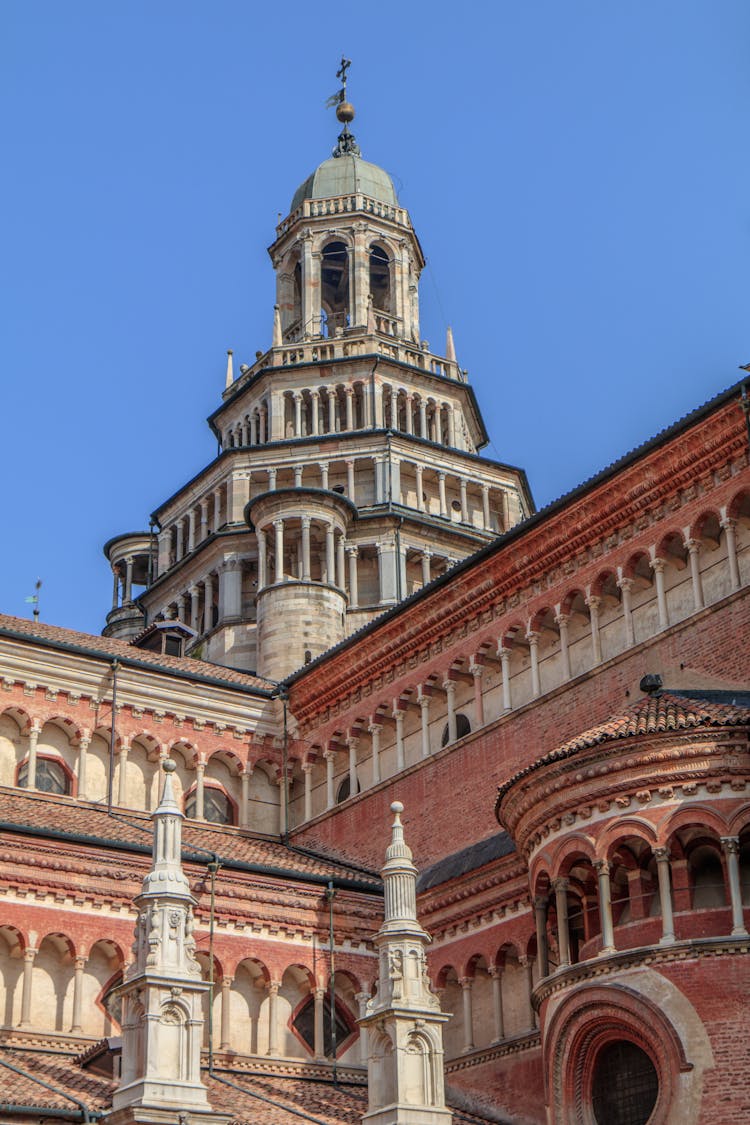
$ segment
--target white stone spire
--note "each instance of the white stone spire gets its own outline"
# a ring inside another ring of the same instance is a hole
[[[282,335],[281,314],[279,305],[277,303],[274,308],[272,347],[281,347],[283,342]]]
[[[232,386],[234,380],[233,365],[233,351],[229,348],[227,351],[227,364],[225,384],[225,390]]]
[[[456,355],[452,327],[448,325],[446,333],[446,359],[450,362],[456,363]]]
[[[441,1012],[438,999],[431,990],[427,971],[425,948],[431,939],[416,918],[416,888],[417,870],[412,860],[412,853],[405,841],[400,815],[404,805],[396,801],[390,805],[395,818],[382,872],[385,899],[384,922],[374,940],[379,952],[379,978],[377,995],[368,1003],[367,1013],[360,1023],[368,1034],[368,1111],[363,1117],[363,1125],[449,1125],[452,1113],[445,1107],[444,1094],[442,1024],[450,1017]]]
[[[213,1115],[200,1074],[200,1057],[203,1027],[202,998],[211,985],[201,980],[201,969],[194,955],[194,900],[181,863],[181,831],[183,814],[175,798],[172,782],[175,763],[167,759],[163,764],[165,779],[160,804],[153,814],[153,845],[151,869],[144,879],[141,894],[134,900],[139,912],[132,949],[134,959],[126,973],[120,993],[122,1004],[122,1070],[120,1084],[113,1097],[113,1112],[107,1120],[114,1125],[136,1121],[146,1123],[165,1122],[165,1112],[188,1111],[202,1122],[227,1122],[227,1118]]]

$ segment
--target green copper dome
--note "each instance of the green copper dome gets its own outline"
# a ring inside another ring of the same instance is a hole
[[[296,191],[292,201],[290,211],[295,211],[305,199],[320,199],[353,194],[358,192],[380,201],[395,206],[399,205],[391,177],[381,168],[364,160],[359,155],[347,154],[332,157],[321,163]]]

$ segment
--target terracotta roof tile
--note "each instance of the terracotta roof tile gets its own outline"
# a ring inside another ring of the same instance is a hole
[[[320,1125],[358,1125],[367,1107],[367,1091],[364,1085],[346,1085],[300,1077],[251,1076],[245,1072],[223,1072],[210,1079],[204,1069],[202,1077],[209,1090],[209,1099],[215,1112],[231,1114],[232,1125],[299,1125],[303,1120]],[[0,1050],[0,1062],[5,1061],[25,1072],[25,1077],[0,1066],[0,1086],[5,1100],[51,1110],[76,1111],[77,1104],[64,1095],[72,1095],[90,1111],[100,1111],[110,1108],[115,1082],[83,1070],[71,1056],[51,1053],[32,1053],[19,1049]],[[459,1108],[453,1108],[452,1125],[487,1125],[487,1118]],[[48,1090],[40,1082],[56,1087],[59,1092]]]
[[[273,682],[251,674],[238,671],[189,657],[179,657],[160,654],[137,648],[130,643],[112,638],[89,634],[8,615],[0,614],[0,635],[7,633],[18,635],[31,641],[84,648],[92,654],[138,662],[166,672],[175,672],[202,680],[209,679],[247,688],[255,688],[268,693],[277,685]]]
[[[513,776],[498,789],[498,802],[521,779],[545,765],[572,756],[582,750],[606,742],[647,735],[709,727],[732,727],[750,725],[750,706],[746,706],[747,692],[683,692],[666,690],[645,696],[606,721],[577,735]]]
[[[86,837],[93,843],[105,840],[123,844],[131,851],[134,847],[146,854],[151,852],[151,822],[147,814],[117,808],[115,816],[109,816],[105,808],[47,794],[30,794],[23,790],[2,788],[0,792],[0,822],[43,833],[48,837],[74,835]],[[204,851],[217,854],[225,867],[235,863],[259,865],[282,873],[350,880],[379,892],[381,885],[379,875],[353,865],[299,853],[278,841],[253,835],[243,830],[202,825],[186,820],[183,825],[183,848],[185,853]]]

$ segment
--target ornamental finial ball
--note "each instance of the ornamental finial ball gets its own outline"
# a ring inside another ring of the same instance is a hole
[[[336,109],[336,115],[338,120],[342,123],[347,124],[353,120],[355,116],[355,110],[352,104],[348,101],[344,101],[339,103]]]
[[[168,774],[169,774],[177,770],[177,763],[173,760],[168,758],[163,761],[162,766],[163,771]]]
[[[404,805],[399,801],[393,801],[390,806],[391,811],[395,814],[401,814],[404,809]]]

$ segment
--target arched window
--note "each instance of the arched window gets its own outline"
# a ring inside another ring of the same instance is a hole
[[[336,802],[340,803],[347,799],[352,795],[349,775],[347,775],[340,784],[337,791]],[[355,791],[355,796],[360,790],[359,781],[357,780]]]
[[[325,333],[321,322],[321,333],[332,337],[336,329],[345,329],[349,324],[349,260],[348,249],[344,242],[335,241],[327,244],[322,252],[321,271],[321,311],[325,318]]]
[[[204,789],[204,820],[211,823],[224,824],[234,824],[234,808],[226,793],[220,788],[208,784]],[[196,818],[196,791],[194,788],[187,796],[185,804],[185,815],[189,818]]]
[[[56,794],[69,794],[71,790],[71,783],[70,776],[61,762],[55,759],[39,756],[36,763],[35,787],[38,791]],[[28,787],[28,759],[19,766],[18,775],[18,786],[24,788]]]
[[[596,1058],[592,1087],[592,1107],[596,1125],[647,1125],[657,1100],[659,1084],[656,1069],[647,1054],[635,1044],[626,1040],[607,1043]]]
[[[390,273],[389,259],[385,251],[380,246],[372,246],[369,257],[370,287],[374,309],[389,313],[392,313],[391,296]]]
[[[315,1005],[313,995],[308,995],[299,1006],[291,1021],[292,1028],[309,1052],[313,1055],[315,1042],[314,1024],[315,1020]],[[356,1026],[350,1014],[343,1004],[336,998],[334,1003],[335,1025],[336,1055],[341,1056],[349,1047],[356,1030]],[[331,1014],[330,996],[327,991],[323,999],[324,1055],[331,1058],[333,1051],[333,1040]]]
[[[471,732],[471,725],[469,720],[466,715],[459,712],[456,716],[456,740],[460,739],[467,735]],[[442,732],[441,743],[441,748],[448,745],[450,733],[447,722]]]

